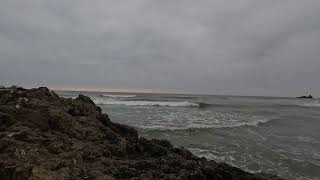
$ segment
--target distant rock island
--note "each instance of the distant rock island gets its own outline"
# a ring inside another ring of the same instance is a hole
[[[299,98],[312,99],[313,97],[311,94],[307,96],[302,96],[296,98]]]
[[[100,180],[129,179],[136,180],[141,179],[145,180],[158,179],[175,180],[173,179],[190,180],[256,180],[281,179],[276,176],[261,173],[253,174],[223,163],[219,163],[195,156],[187,149],[174,147],[168,140],[148,139],[139,137],[137,131],[129,126],[111,122],[107,114],[102,113],[100,107],[96,106],[90,98],[80,94],[76,99],[59,97],[55,92],[44,87],[33,89],[25,89],[16,87],[0,90],[0,180],[7,180]]]

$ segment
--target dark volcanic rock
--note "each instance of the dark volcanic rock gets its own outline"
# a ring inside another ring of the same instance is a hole
[[[111,122],[107,114],[101,114],[101,109],[95,105],[90,98],[82,95],[75,99],[67,99],[59,97],[56,93],[44,87],[29,90],[16,87],[0,90],[0,180],[44,179],[51,180],[73,179],[80,180],[143,179],[213,179],[217,180],[246,179],[279,179],[274,176],[259,174],[251,174],[225,164],[207,160],[195,156],[187,150],[176,148],[168,141],[162,140],[139,138],[136,130],[132,127]]]
[[[311,94],[307,96],[302,96],[296,98],[299,98],[310,99],[314,98],[313,97]]]

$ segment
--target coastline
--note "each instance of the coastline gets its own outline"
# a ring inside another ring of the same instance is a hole
[[[58,96],[55,92],[43,87],[29,90],[16,87],[12,89],[6,89],[0,92],[0,179],[281,179],[276,176],[264,174],[252,174],[223,163],[219,163],[195,156],[186,149],[174,147],[169,141],[153,139],[149,140],[139,136],[136,130],[130,126],[114,123],[110,120],[107,114],[102,114],[100,107],[96,106],[90,98],[82,95],[75,99],[66,99]]]

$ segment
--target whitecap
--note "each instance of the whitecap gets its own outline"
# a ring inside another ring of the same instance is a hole
[[[182,102],[174,102],[156,101],[121,101],[110,99],[95,98],[93,101],[97,104],[102,105],[118,105],[137,106],[164,106],[183,107],[199,107],[199,104],[186,101]]]
[[[311,102],[300,104],[300,106],[313,107],[320,107],[320,102],[318,101],[314,101],[316,102]]]
[[[252,120],[251,122],[237,122],[223,123],[223,122],[211,124],[200,124],[192,123],[188,125],[176,126],[171,126],[166,124],[160,125],[151,125],[153,124],[147,125],[136,125],[137,129],[138,128],[149,130],[158,130],[162,131],[171,130],[189,130],[202,129],[221,128],[233,128],[238,127],[253,126],[257,126],[260,124],[262,124],[270,121],[270,119],[265,119],[261,118],[261,119]]]
[[[132,98],[137,96],[135,95],[129,95],[131,94],[126,95],[112,94],[102,94],[100,95],[104,97],[117,98]]]

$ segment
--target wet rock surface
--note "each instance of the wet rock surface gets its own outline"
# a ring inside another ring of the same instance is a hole
[[[44,87],[33,89],[13,88],[3,88],[0,92],[0,180],[22,180],[27,179],[38,180],[42,179],[51,180],[61,180],[65,179],[88,180],[137,179],[183,179],[187,180],[208,179],[220,180],[243,179],[259,180],[268,179],[280,179],[276,176],[261,174],[251,174],[223,163],[218,163],[195,156],[186,149],[174,147],[170,142],[165,140],[147,139],[138,136],[137,131],[132,127],[111,122],[107,114],[102,114],[101,109],[94,104],[90,98],[82,95],[75,99],[67,99],[60,97],[54,92]]]

